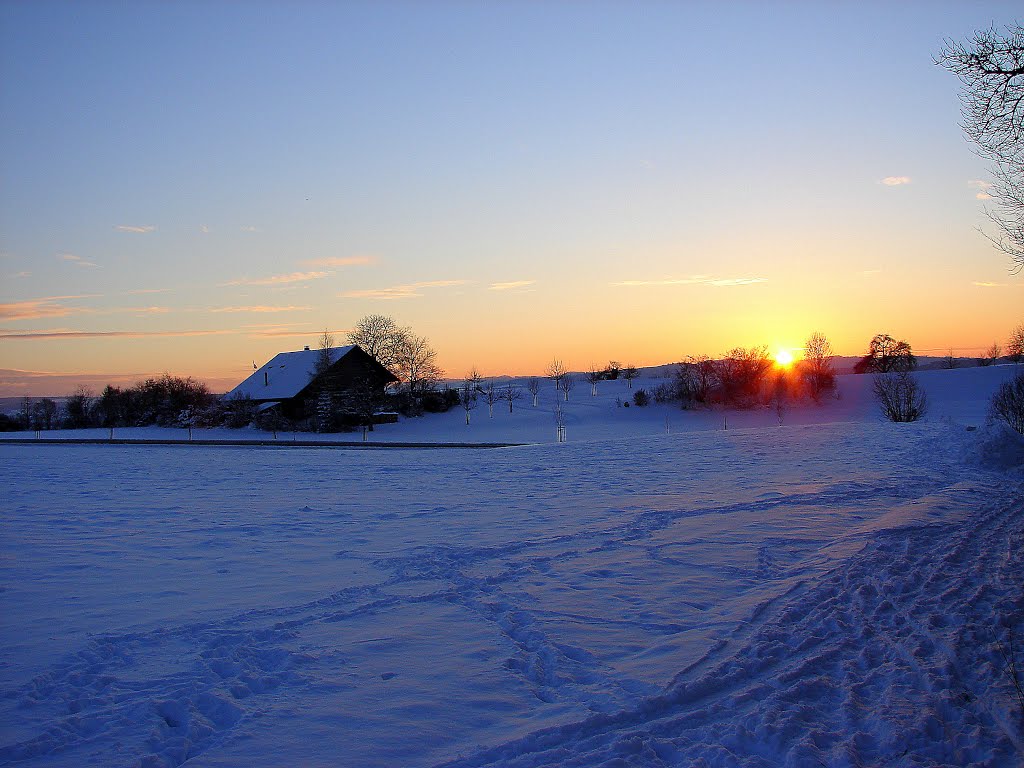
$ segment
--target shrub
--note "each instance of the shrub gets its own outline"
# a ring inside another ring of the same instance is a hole
[[[459,403],[459,394],[457,390],[448,388],[450,389],[432,390],[425,393],[421,400],[424,411],[431,413],[442,413],[452,409]]]
[[[224,425],[233,429],[245,428],[255,421],[259,412],[257,406],[248,395],[243,395],[219,400],[219,407],[212,410],[223,410],[222,417]]]
[[[635,391],[633,395],[633,403],[638,407],[644,407],[648,405],[650,400],[650,396],[646,390],[641,388]]]
[[[670,403],[680,399],[679,394],[675,385],[667,382],[659,384],[654,390],[653,396],[656,403],[663,404]]]
[[[880,406],[883,416],[893,422],[912,422],[918,420],[925,414],[927,407],[927,396],[912,374],[906,371],[895,373],[877,375],[873,385],[874,395]]]
[[[722,359],[715,362],[715,372],[721,391],[721,398],[725,404],[739,407],[752,407],[757,403],[762,390],[767,373],[771,370],[772,362],[766,347],[758,347],[750,349],[734,348]]]
[[[1013,379],[1002,384],[991,399],[989,412],[992,419],[1002,421],[1019,434],[1024,434],[1024,374],[1019,374]]]

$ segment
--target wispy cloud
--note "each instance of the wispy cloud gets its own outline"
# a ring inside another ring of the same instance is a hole
[[[220,287],[229,286],[249,285],[251,286],[278,285],[310,281],[326,277],[329,273],[325,271],[310,271],[306,272],[296,272],[288,274],[276,275],[263,278],[242,278],[225,283]]]
[[[49,297],[0,304],[0,319],[11,321],[20,320],[62,317],[83,312],[83,308],[68,306],[64,301],[95,297],[95,295],[70,295]]]
[[[209,227],[204,224],[200,226],[200,232],[204,234],[208,234],[210,231]]]
[[[704,275],[698,275],[684,278],[668,278],[657,280],[627,280],[610,284],[619,287],[648,287],[694,285],[706,285],[718,287],[727,287],[748,285],[767,282],[767,278],[759,277],[718,278]]]
[[[12,275],[11,274],[11,279],[17,279],[30,277],[32,273],[29,271],[21,271]]]
[[[977,190],[975,196],[977,200],[988,200],[992,198],[992,196],[988,191],[994,186],[989,182],[975,179],[967,182],[968,187]]]
[[[876,275],[881,273],[883,271],[880,269],[869,269],[867,270],[861,270],[859,274],[866,276],[871,276]]]
[[[911,184],[911,178],[907,176],[889,176],[881,179],[881,184],[888,186],[899,186]]]
[[[167,314],[171,312],[171,308],[160,306],[149,306],[147,307],[132,307],[114,308],[106,310],[99,310],[94,314],[133,314],[137,315],[156,314]]]
[[[743,277],[741,278],[734,278],[714,279],[707,282],[711,286],[724,287],[748,285],[767,282],[767,278],[757,277]]]
[[[373,264],[377,261],[375,257],[367,255],[356,255],[358,256],[340,257],[329,257],[325,258],[304,260],[302,263],[309,266],[332,267],[360,266]]]
[[[148,294],[165,293],[171,290],[168,288],[157,288],[153,289],[135,289],[124,292],[129,295],[137,295]]]
[[[257,227],[253,226],[243,226],[239,228],[245,232],[255,233],[261,231]]]
[[[507,291],[527,287],[535,284],[536,280],[521,280],[519,281],[499,282],[489,285],[488,289],[494,291]]]
[[[296,337],[304,337],[312,339],[323,334],[323,329],[297,329],[285,327],[279,327],[277,328],[254,328],[246,332],[251,337],[257,337],[261,338],[268,337],[273,338]],[[330,330],[329,333],[337,339],[347,336],[351,329]]]
[[[420,297],[424,295],[421,291],[425,289],[452,287],[469,284],[469,280],[438,280],[420,282],[389,287],[388,288],[350,291],[339,295],[345,298],[369,298],[389,300]]]
[[[80,267],[97,267],[98,265],[94,262],[85,259],[76,255],[68,253],[57,254],[59,259],[72,263]]]
[[[254,306],[230,306],[214,308],[208,311],[216,313],[272,313],[302,311],[308,311],[312,308],[308,306],[276,306],[256,305]]]
[[[150,233],[156,230],[156,227],[152,225],[117,225],[113,228],[117,231],[128,233],[145,234]]]
[[[23,331],[13,331],[0,333],[0,339],[74,339],[97,338],[136,338],[159,337],[185,337],[235,334],[234,330],[194,330],[172,331],[105,331],[107,332],[55,329],[51,330]]]
[[[985,281],[976,281],[970,285],[980,288],[1019,288],[1024,285],[1024,283],[989,283]]]

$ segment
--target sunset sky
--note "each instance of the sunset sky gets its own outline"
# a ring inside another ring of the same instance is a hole
[[[167,372],[206,379],[217,392],[231,387],[276,352],[302,348],[327,327],[343,342],[345,330],[366,313],[386,314],[430,338],[448,375],[538,373],[556,356],[578,370],[613,359],[646,366],[751,345],[798,349],[811,331],[823,331],[840,354],[858,354],[878,331],[906,339],[922,354],[977,353],[1024,321],[1024,280],[983,237],[986,169],[960,133],[956,78],[932,62],[944,40],[1020,17],[1020,2],[831,3],[337,2],[57,3],[0,1],[0,395],[49,395]]]

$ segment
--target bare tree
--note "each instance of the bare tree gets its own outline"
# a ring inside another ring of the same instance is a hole
[[[604,372],[599,370],[592,364],[589,368],[585,375],[587,380],[590,384],[591,388],[591,397],[597,397],[597,386],[599,382],[605,378]]]
[[[410,333],[404,337],[396,351],[395,366],[395,373],[405,385],[413,399],[420,397],[423,393],[433,388],[443,375],[443,371],[436,363],[436,352],[425,337],[415,335]]]
[[[64,426],[73,430],[90,426],[93,419],[93,406],[94,398],[91,392],[83,386],[79,386],[66,400],[64,404],[65,421]]]
[[[535,377],[531,377],[527,382],[527,391],[531,394],[533,407],[538,407],[538,398],[540,387],[540,380]]]
[[[576,380],[573,375],[567,373],[562,377],[561,386],[565,401],[569,401],[569,393],[575,386]]]
[[[327,371],[331,366],[335,362],[333,358],[333,349],[335,345],[334,337],[329,330],[325,329],[319,337],[318,342],[317,352],[314,364],[314,369],[311,375],[314,378],[321,375]]]
[[[521,398],[521,389],[510,380],[501,391],[500,395],[501,399],[507,401],[510,415],[513,412],[513,403]]]
[[[957,359],[952,348],[950,348],[946,356],[943,358],[942,367],[951,370],[957,368],[958,364]]]
[[[834,355],[831,344],[822,333],[814,332],[807,339],[804,350],[804,358],[802,362],[802,373],[811,397],[818,402],[823,394],[834,389],[836,381],[834,367],[832,361]]]
[[[396,375],[398,375],[398,361],[402,347],[406,345],[412,329],[399,326],[391,317],[373,314],[365,316],[358,321],[348,335],[348,343],[357,345]]]
[[[556,424],[556,436],[557,442],[566,442],[566,436],[565,415],[559,402],[556,398],[553,410],[554,419]]]
[[[470,382],[473,389],[478,394],[483,392],[484,386],[484,378],[475,366],[473,366],[464,378],[466,381]]]
[[[783,368],[777,371],[772,391],[772,399],[773,407],[775,411],[779,426],[782,426],[789,407],[790,384],[788,380],[787,373]]]
[[[873,392],[884,417],[893,422],[913,422],[922,417],[927,409],[927,400],[925,392],[919,385],[915,377],[908,371],[876,375],[873,385]]]
[[[712,390],[716,382],[716,364],[708,355],[688,356],[686,363],[688,375],[692,376],[692,388],[693,398],[696,402],[705,403],[709,401]]]
[[[738,347],[732,350],[720,360],[715,361],[715,377],[720,384],[722,397],[725,403],[742,407],[751,407],[758,401],[766,375],[771,370],[772,360],[767,351],[767,346],[746,349]]]
[[[638,375],[638,370],[633,364],[627,364],[621,371],[622,378],[626,379],[628,388],[632,389],[632,382]]]
[[[34,406],[34,402],[31,397],[25,397],[21,398],[19,410],[17,410],[16,419],[22,429],[27,430],[31,428],[32,424],[32,417]]]
[[[560,391],[562,381],[566,374],[566,369],[564,364],[559,359],[553,359],[552,363],[547,368],[545,372],[547,377],[553,380],[556,391]]]
[[[38,430],[42,429],[49,430],[53,428],[58,409],[56,401],[50,398],[45,397],[35,403],[33,417],[34,429]]]
[[[493,418],[493,411],[495,403],[497,403],[501,397],[492,378],[488,378],[484,383],[482,389],[484,399],[488,406],[489,410],[489,418]]]
[[[459,390],[459,403],[465,413],[466,426],[470,425],[471,417],[471,411],[476,408],[477,400],[477,389],[474,381],[467,377],[463,382]]]
[[[947,41],[936,62],[957,76],[961,83],[962,128],[980,156],[991,163],[993,182],[986,192],[995,205],[986,213],[996,226],[998,234],[989,237],[996,247],[1010,257],[1014,274],[1024,268],[1024,25],[1018,22],[999,30],[994,26],[977,32],[965,42]]]
[[[1021,359],[1024,358],[1024,323],[1011,331],[1010,337],[1007,343],[1007,354],[1015,365],[1020,363]]]
[[[910,345],[905,341],[898,341],[888,334],[878,334],[871,339],[868,352],[854,367],[854,373],[883,373],[911,371],[916,368],[917,362]]]
[[[979,365],[985,367],[992,365],[1002,356],[1002,347],[995,341],[990,347],[983,352],[981,357],[978,360]]]
[[[1017,433],[1024,434],[1024,374],[1019,374],[1011,380],[1002,384],[993,396],[990,403],[990,416],[994,419],[1003,421]]]

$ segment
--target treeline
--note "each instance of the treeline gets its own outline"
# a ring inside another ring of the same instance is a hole
[[[206,385],[190,377],[179,377],[166,374],[160,377],[147,379],[130,387],[122,388],[109,385],[97,397],[83,387],[60,402],[52,398],[24,398],[14,417],[4,416],[0,422],[0,430],[26,430],[77,429],[95,427],[127,427],[155,425],[168,427],[221,426],[230,418],[229,408],[210,392]]]
[[[819,402],[834,392],[836,384],[832,347],[825,336],[816,332],[806,342],[804,359],[790,366],[777,365],[765,346],[750,348],[735,347],[718,360],[706,356],[692,357],[676,365],[676,372],[671,381],[660,385],[652,392],[655,402],[677,402],[684,408],[718,404],[735,408],[748,408],[793,400],[810,399]]]
[[[166,374],[123,388],[109,385],[97,396],[85,388],[80,388],[66,398],[24,398],[14,415],[0,414],[0,431],[39,431],[61,429],[109,428],[154,426],[184,428],[243,428],[251,425],[266,431],[318,431],[315,413],[299,419],[287,419],[276,409],[261,410],[249,397],[225,398],[211,393],[205,384],[192,378]],[[432,387],[412,394],[405,388],[388,393],[374,393],[370,415],[376,410],[391,410],[408,416],[448,411],[458,402],[458,392],[452,389]],[[352,424],[340,421],[327,431],[340,431],[354,428]]]

